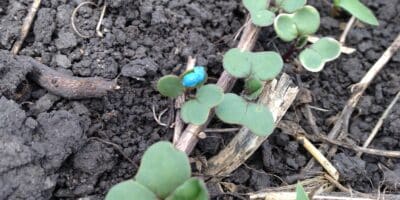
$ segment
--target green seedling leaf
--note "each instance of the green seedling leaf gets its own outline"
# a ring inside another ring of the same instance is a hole
[[[144,186],[132,180],[129,180],[122,182],[112,187],[105,197],[105,200],[132,200],[133,197],[138,199],[145,200],[156,200],[158,199],[155,194]]]
[[[241,50],[237,48],[233,48],[226,52],[223,59],[223,66],[226,71],[233,76],[239,78],[243,78],[249,76],[249,75],[251,71],[251,64],[247,57],[248,52],[244,52],[240,51]]]
[[[181,79],[177,76],[173,75],[166,75],[159,80],[157,84],[157,90],[163,95],[169,97],[175,98],[182,94],[184,94],[183,93],[185,89],[181,83]]]
[[[218,86],[214,84],[208,84],[199,88],[196,94],[196,98],[200,104],[204,105],[205,107],[210,108],[214,107],[220,103],[222,102],[224,93],[221,87]]]
[[[166,199],[167,200],[208,200],[208,192],[204,183],[204,182],[196,178],[192,178],[188,180],[183,184],[184,185],[179,186],[171,196]]]
[[[304,189],[302,185],[298,183],[296,186],[296,200],[309,200],[308,196]]]
[[[322,70],[324,66],[325,63],[319,53],[313,49],[307,48],[300,53],[299,58],[302,65],[309,71],[314,72],[318,72]]]
[[[323,61],[326,62],[331,61],[339,57],[341,53],[341,46],[339,42],[332,38],[326,37],[324,38],[322,38],[312,45],[311,46],[310,48],[315,50],[321,56]]]
[[[215,112],[218,118],[223,121],[227,123],[234,124],[241,124],[243,120],[247,107],[247,103],[244,99],[237,95],[232,93],[228,93],[224,95],[224,98],[222,102],[216,107]]]
[[[266,106],[259,104],[250,103],[247,108],[245,116],[243,123],[243,125],[250,129],[253,133],[259,136],[264,136],[268,135],[272,133],[274,129],[274,119],[272,114]]]
[[[308,35],[313,34],[318,30],[320,23],[320,16],[318,10],[313,7],[308,5],[298,10],[293,14],[293,18],[294,22],[296,25],[299,35]]]
[[[363,22],[368,23],[368,24],[378,26],[379,24],[378,20],[377,19],[374,15],[372,11],[366,6],[358,0],[334,0],[335,5],[342,8]]]
[[[184,103],[181,109],[181,116],[183,120],[187,123],[191,123],[196,125],[200,125],[204,124],[207,120],[209,113],[210,108],[205,105],[200,103],[197,99],[193,99],[195,100],[191,100]]]
[[[270,51],[271,52],[262,52],[252,53],[250,54],[250,58],[252,65],[252,73],[254,77],[260,80],[271,80],[275,78],[281,71],[283,67],[283,61],[281,57],[278,53]]]
[[[247,94],[246,98],[250,100],[253,100],[257,98],[261,93],[264,87],[263,82],[260,81],[260,80],[253,78],[249,78],[251,79],[246,80],[245,85],[245,90]]]
[[[257,11],[251,12],[251,15],[252,23],[257,26],[264,27],[272,25],[274,21],[275,15],[274,13],[268,10],[259,10]]]
[[[248,11],[253,12],[260,10],[265,10],[267,7],[269,3],[269,1],[265,0],[243,0],[243,4]]]
[[[156,194],[156,196],[163,199],[170,195],[177,187],[183,184],[186,180],[190,178],[191,172],[189,161],[186,154],[176,149],[168,142],[158,142],[147,149],[143,156],[138,172],[135,177],[136,181],[152,191]]]
[[[284,41],[289,42],[295,39],[298,35],[298,33],[295,22],[294,21],[291,16],[292,15],[286,14],[280,14],[275,18],[274,27],[276,34],[277,32],[278,37]]]
[[[276,0],[276,5],[277,3],[278,7],[282,8],[285,12],[292,13],[301,8],[306,4],[306,0]]]

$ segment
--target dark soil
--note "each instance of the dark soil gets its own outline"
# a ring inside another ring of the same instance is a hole
[[[150,145],[160,140],[171,140],[173,130],[157,124],[153,118],[152,107],[158,112],[170,108],[161,120],[167,123],[172,123],[171,101],[160,96],[154,88],[155,81],[163,75],[181,71],[189,55],[196,55],[197,64],[207,66],[211,77],[216,77],[221,70],[221,59],[224,52],[235,44],[233,37],[244,21],[245,11],[238,0],[234,1],[199,0],[144,1],[124,0],[105,0],[109,6],[103,22],[104,38],[95,37],[95,29],[102,8],[88,5],[81,8],[76,19],[76,25],[82,34],[92,36],[87,39],[79,37],[71,28],[70,16],[73,10],[82,0],[43,0],[31,31],[19,54],[34,58],[46,65],[59,71],[81,77],[100,77],[113,79],[121,75],[118,82],[122,89],[99,99],[79,100],[68,100],[52,95],[29,79],[32,66],[20,59],[9,56],[9,51],[18,37],[23,20],[32,0],[1,0],[0,8],[0,199],[85,199],[103,199],[104,195],[111,186],[134,175],[144,150]],[[359,81],[365,73],[400,32],[400,3],[392,0],[377,1],[367,0],[368,4],[378,16],[381,25],[377,28],[356,26],[350,33],[347,44],[359,50],[351,55],[344,55],[336,61],[328,64],[321,73],[311,73],[300,70],[288,63],[284,69],[296,80],[296,74],[300,74],[304,87],[311,92],[313,99],[311,105],[329,110],[325,112],[314,110],[318,125],[323,132],[329,132],[332,125],[331,120],[343,107],[350,95],[349,86]],[[222,181],[238,184],[241,192],[247,192],[294,182],[293,175],[298,174],[311,157],[294,139],[277,129],[248,162]],[[399,183],[400,160],[366,155],[358,159],[353,151],[339,148],[338,153],[331,159],[340,172],[342,183],[362,192],[375,192],[384,186],[395,192],[400,191],[392,186]],[[361,146],[378,119],[400,88],[400,53],[397,53],[379,74],[366,92],[350,122],[349,138]],[[391,150],[400,150],[400,104],[397,103],[370,147]],[[329,14],[331,8],[322,1],[310,0],[310,4],[320,9],[322,18],[322,25],[318,35],[340,36],[339,24],[349,18],[332,18]],[[229,140],[233,134],[210,134],[207,139],[200,141],[193,155],[195,157],[215,155]],[[281,53],[288,47],[276,38],[270,28],[263,30],[255,50],[273,50],[278,47]],[[291,107],[285,118],[299,122],[307,131],[311,132],[306,119],[299,110],[300,105]],[[218,195],[218,190],[210,183],[211,195]],[[121,152],[127,155],[135,164],[124,158]],[[219,122],[214,122],[211,127],[220,127]],[[109,142],[119,145],[120,151]]]

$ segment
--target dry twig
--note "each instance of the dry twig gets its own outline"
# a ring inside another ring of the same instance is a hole
[[[181,116],[180,109],[181,107],[185,101],[185,94],[181,94],[175,101],[175,106],[176,112],[175,117],[173,141],[174,146],[178,141],[181,135],[184,124],[183,119],[182,121]],[[190,56],[189,55],[186,67],[186,71],[192,70],[195,67],[196,59]]]
[[[31,26],[38,10],[40,6],[41,2],[41,0],[34,0],[25,19],[24,20],[21,30],[20,36],[18,40],[15,42],[11,51],[13,55],[17,55],[21,48],[23,43],[29,32]]]
[[[352,86],[352,93],[353,93],[351,97],[346,104],[334,126],[328,135],[329,139],[337,138],[342,138],[346,133],[348,129],[350,117],[363,94],[366,89],[370,84],[375,77],[391,58],[394,54],[400,47],[400,33],[391,45],[387,49],[374,65],[370,68],[366,75],[364,76],[360,82]],[[329,153],[329,155],[333,155],[336,150],[334,147]]]
[[[348,34],[353,26],[356,19],[354,16],[352,16],[346,25],[346,26],[341,36],[340,35],[340,39],[339,42],[343,45],[345,45],[345,41],[347,37]]]
[[[104,35],[101,30],[101,26],[102,22],[103,21],[107,6],[107,3],[104,3],[101,13],[98,23],[96,27],[96,32],[99,37],[104,37]]]
[[[367,148],[372,141],[374,139],[382,125],[383,125],[383,123],[386,118],[390,113],[392,109],[400,97],[400,92],[397,93],[397,94],[390,104],[386,109],[380,118],[367,139],[364,143],[363,146],[363,148]],[[361,158],[362,152],[360,152],[356,155]]]

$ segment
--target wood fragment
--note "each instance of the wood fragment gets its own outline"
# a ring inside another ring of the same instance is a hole
[[[41,2],[41,0],[34,0],[25,19],[24,20],[21,30],[20,36],[18,40],[15,42],[11,51],[11,52],[13,55],[17,55],[19,52],[25,39],[27,36],[32,25],[32,24],[37,12],[39,9]]]
[[[365,148],[367,148],[370,144],[377,134],[387,116],[389,115],[394,106],[397,102],[400,97],[400,90],[395,97],[391,102],[389,106],[387,107],[375,126],[367,139],[364,143],[362,147]],[[361,157],[362,153],[363,152],[359,152],[356,156]]]
[[[337,170],[325,156],[309,141],[306,137],[301,135],[297,135],[296,138],[297,141],[312,155],[314,159],[316,159],[327,172],[331,176],[332,176],[334,180],[339,180],[339,173]]]
[[[208,161],[208,166],[204,173],[208,175],[217,176],[223,176],[229,174],[233,171],[248,159],[268,137],[260,137],[253,134],[251,132],[248,128],[243,127],[224,149]],[[296,86],[294,86],[290,78],[287,74],[283,74],[279,81],[275,80],[266,85],[259,99],[259,103],[267,105],[273,114],[275,123],[276,126],[279,122],[293,102],[299,90]]]
[[[338,146],[352,150],[356,152],[361,152],[366,153],[371,155],[382,156],[392,158],[400,158],[400,151],[390,151],[384,150],[372,149],[361,147],[355,145],[349,144],[332,139],[331,139],[324,135],[311,135],[307,133],[306,132],[301,126],[294,122],[286,120],[282,120],[278,127],[283,130],[285,134],[291,135],[295,137],[299,134],[303,135],[310,140],[316,142],[325,142],[333,145]]]
[[[335,192],[333,193],[326,193],[314,195],[312,199],[315,200],[398,200],[400,199],[400,195],[396,194],[368,194],[367,193],[368,197],[363,197],[363,195],[356,195],[358,194],[351,195],[347,193],[341,193]],[[263,196],[250,196],[250,200],[296,200],[296,192],[269,192],[271,193],[267,193]]]
[[[343,46],[345,45],[345,41],[347,37],[348,34],[352,28],[356,19],[354,16],[352,16],[349,21],[348,21],[344,30],[340,37],[339,41]]]
[[[173,140],[173,144],[175,145],[178,141],[182,133],[182,130],[184,126],[184,123],[182,119],[181,120],[181,115],[180,111],[181,107],[185,101],[185,94],[181,94],[175,101],[175,107],[176,111],[175,116],[175,122]],[[188,71],[191,70],[195,67],[196,59],[191,56],[189,56],[187,62],[186,69],[184,70]]]
[[[32,64],[33,69],[29,77],[39,85],[44,88],[48,91],[56,95],[69,99],[99,98],[104,96],[111,92],[119,89],[121,87],[117,85],[116,80],[107,80],[103,78],[97,77],[90,77],[86,78],[73,76],[62,73],[48,67],[29,57],[23,56],[19,58]]]
[[[104,37],[104,35],[101,30],[102,21],[103,21],[107,6],[107,3],[104,3],[101,13],[98,23],[96,27],[96,32],[98,37]]]
[[[207,122],[201,126],[190,124],[186,127],[177,143],[175,145],[176,148],[188,154],[190,154],[194,147],[198,141],[197,135],[206,127],[213,116],[211,113]],[[259,34],[260,29],[251,23],[247,23],[243,31],[242,36],[237,47],[243,50],[251,50],[253,47],[258,37],[258,32]],[[223,89],[225,93],[226,92],[231,90],[236,81],[236,78],[230,75],[225,71],[221,75],[216,84]]]

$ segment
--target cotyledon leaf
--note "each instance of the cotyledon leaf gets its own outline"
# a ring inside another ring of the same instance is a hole
[[[222,88],[214,84],[208,84],[203,86],[198,89],[196,94],[196,98],[200,104],[202,104],[208,108],[211,108],[219,104],[223,99],[224,92],[223,92]]]
[[[285,11],[289,13],[292,13],[301,8],[306,4],[306,0],[276,0],[276,4]]]
[[[132,180],[128,180],[113,186],[107,194],[105,198],[105,200],[130,200],[134,197],[141,200],[158,200],[157,196],[154,193],[144,186]]]
[[[251,71],[251,64],[247,56],[247,52],[243,52],[239,49],[237,48],[233,48],[226,52],[223,58],[223,66],[226,71],[233,76],[237,78],[243,78],[249,76],[249,75]]]
[[[371,10],[361,2],[358,0],[335,0],[334,2],[336,6],[338,6],[342,8],[363,22],[373,25],[378,26],[379,24],[378,20],[377,19]]]
[[[190,178],[191,172],[189,161],[185,153],[174,148],[171,143],[167,142],[159,142],[149,147],[145,152],[142,158],[140,167],[135,177],[135,180],[156,194],[156,196],[164,199],[168,196],[179,186],[183,184],[186,180]]]
[[[193,99],[195,100],[190,100],[184,103],[181,109],[181,114],[182,120],[186,122],[187,123],[191,123],[196,125],[200,125],[204,124],[207,120],[209,114],[210,108],[205,105],[200,103],[197,99]]]

